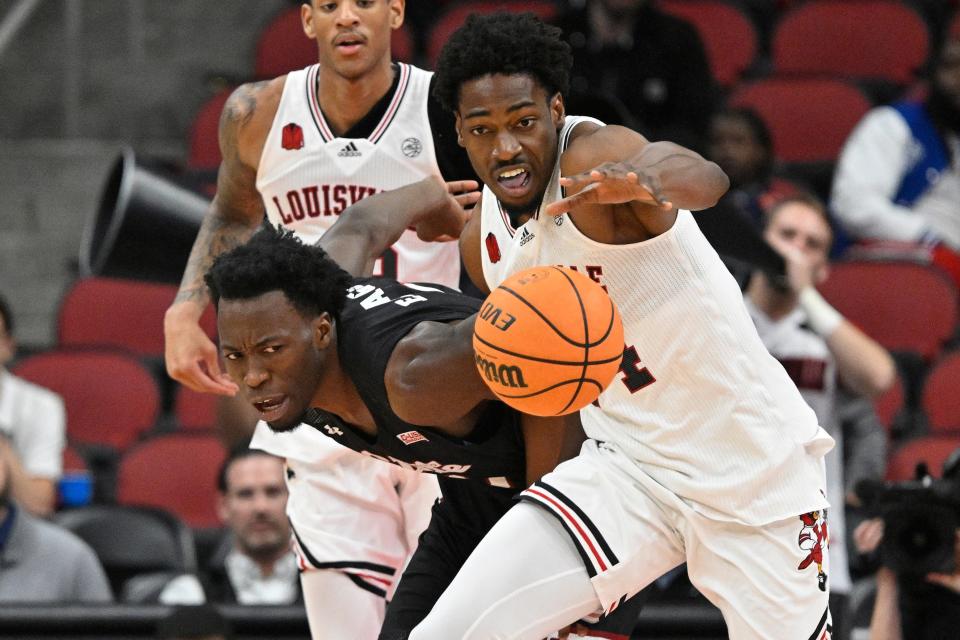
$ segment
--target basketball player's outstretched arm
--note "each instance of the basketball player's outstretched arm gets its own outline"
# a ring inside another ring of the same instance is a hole
[[[373,263],[385,250],[396,242],[405,230],[414,227],[420,239],[427,241],[451,241],[459,237],[467,218],[466,207],[472,206],[479,198],[478,183],[472,180],[444,182],[438,177],[432,176],[412,184],[365,198],[347,208],[339,217],[337,221],[317,242],[342,268],[356,276],[369,275]]]
[[[233,395],[236,391],[236,385],[220,370],[216,348],[200,327],[199,320],[210,300],[203,278],[215,258],[222,253],[246,242],[261,223],[264,215],[263,204],[255,185],[257,166],[262,147],[268,133],[283,85],[283,77],[276,80],[243,85],[234,91],[224,106],[219,125],[219,142],[222,158],[218,173],[217,191],[194,242],[176,299],[166,313],[164,323],[166,368],[171,377],[196,391]]]
[[[633,212],[634,217],[656,233],[659,226],[671,227],[677,208],[697,210],[713,206],[729,186],[728,178],[717,164],[706,160],[695,152],[670,142],[650,142],[632,130],[617,126],[604,126],[577,136],[561,158],[562,184],[570,195],[549,205],[546,212],[556,215],[575,209],[586,209],[599,214],[611,205],[624,205]]]

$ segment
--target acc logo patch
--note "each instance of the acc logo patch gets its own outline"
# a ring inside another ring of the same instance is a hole
[[[422,151],[423,147],[421,142],[418,138],[410,137],[404,140],[401,145],[401,150],[405,156],[412,158],[418,156]]]

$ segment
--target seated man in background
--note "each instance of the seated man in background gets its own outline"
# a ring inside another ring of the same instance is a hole
[[[96,603],[111,602],[112,596],[105,573],[92,549],[70,532],[38,518],[21,508],[12,497],[12,470],[5,457],[0,455],[0,603],[79,602]]]
[[[850,590],[852,586],[845,541],[844,490],[844,439],[839,418],[836,396],[839,383],[861,395],[872,397],[883,393],[895,380],[895,364],[887,351],[845,319],[816,292],[815,286],[826,278],[832,234],[824,206],[812,196],[799,195],[785,199],[769,210],[764,237],[787,261],[787,288],[776,285],[762,272],[755,273],[746,289],[745,302],[764,344],[773,356],[779,360],[817,416],[818,421],[836,441],[836,447],[826,455],[827,489],[832,506],[829,516],[830,606],[834,621],[834,639],[845,640],[844,622]]]
[[[13,336],[13,319],[8,303],[0,295],[0,459],[5,460],[10,476],[10,493],[23,509],[35,515],[46,516],[53,512],[56,504],[56,483],[62,471],[62,457],[65,444],[65,411],[62,399],[53,392],[18,378],[5,369],[5,365],[13,359],[16,345]]]
[[[229,530],[208,564],[203,567],[199,585],[194,576],[182,576],[169,582],[159,596],[162,603],[195,604],[205,602],[266,605],[290,605],[302,601],[296,560],[291,547],[291,529],[285,513],[288,495],[284,477],[284,465],[282,459],[260,450],[242,447],[232,451],[222,465],[218,479],[218,514]]]
[[[864,117],[848,138],[839,158],[832,189],[831,209],[853,237],[860,239],[920,243],[929,248],[929,258],[960,283],[960,129],[960,32],[946,35],[934,62],[928,97],[921,101],[907,101],[875,108]]]

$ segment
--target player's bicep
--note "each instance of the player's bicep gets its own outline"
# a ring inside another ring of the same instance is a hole
[[[214,214],[223,220],[255,227],[260,224],[263,216],[263,203],[256,187],[256,166],[249,158],[255,154],[249,147],[259,147],[251,137],[257,138],[257,132],[249,130],[254,127],[257,108],[257,98],[264,86],[259,83],[238,87],[226,102],[219,121],[218,138],[222,158],[217,177],[217,190],[212,207]]]
[[[404,421],[420,425],[447,429],[452,435],[465,436],[473,422],[464,420],[481,402],[495,397],[477,373],[472,344],[473,329],[476,315],[459,321],[447,323],[426,321],[419,324],[397,344],[388,362],[384,380],[392,410]]]
[[[482,197],[474,207],[471,215],[462,233],[459,241],[461,256],[465,270],[473,283],[482,293],[489,294],[489,289],[483,272],[481,240]]]

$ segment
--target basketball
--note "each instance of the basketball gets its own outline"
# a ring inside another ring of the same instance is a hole
[[[544,266],[518,272],[506,280],[486,298],[476,320],[473,339],[476,365],[483,380],[504,403],[523,412],[540,416],[562,415],[575,412],[594,401],[613,379],[621,364],[624,346],[623,328],[618,310],[603,288],[587,276],[567,268]]]

